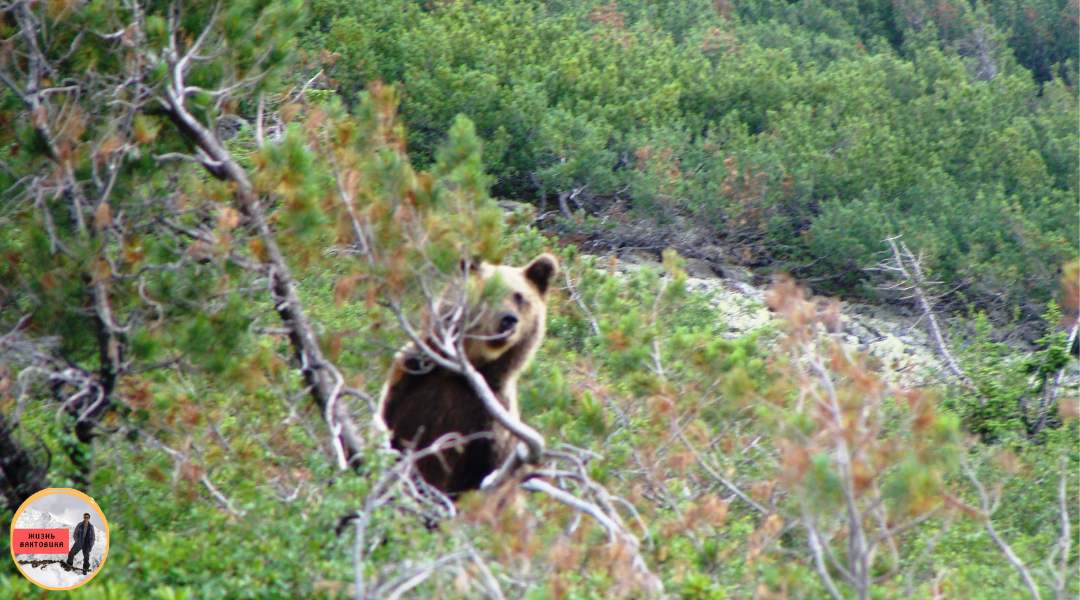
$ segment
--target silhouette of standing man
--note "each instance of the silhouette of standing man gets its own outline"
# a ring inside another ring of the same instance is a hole
[[[76,526],[74,533],[74,545],[69,554],[67,561],[68,566],[71,567],[74,556],[81,551],[83,552],[83,570],[86,571],[89,567],[89,553],[93,546],[95,539],[95,532],[93,527],[90,522],[90,517],[89,513],[85,513],[83,522]]]

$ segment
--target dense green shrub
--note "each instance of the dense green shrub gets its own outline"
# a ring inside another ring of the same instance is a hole
[[[1061,66],[1061,75],[1040,84],[1024,62],[1042,41],[1006,41],[995,19],[1011,10],[1000,2],[986,9],[944,3],[933,10],[920,4],[803,2],[548,4],[521,1],[460,3],[432,7],[403,0],[396,2],[316,3],[307,45],[337,54],[331,71],[347,100],[375,77],[401,86],[406,95],[402,107],[413,158],[424,165],[455,114],[468,114],[487,143],[484,158],[496,180],[493,193],[548,204],[561,194],[600,214],[621,198],[646,215],[684,214],[722,239],[750,264],[777,266],[834,293],[872,294],[865,272],[885,236],[902,234],[923,252],[934,275],[984,303],[1003,297],[1009,305],[1032,304],[1031,319],[1054,290],[1050,272],[1076,254],[1077,189],[1075,61]]]

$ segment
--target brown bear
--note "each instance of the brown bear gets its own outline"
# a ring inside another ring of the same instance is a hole
[[[397,450],[425,448],[447,433],[456,432],[464,436],[482,432],[493,432],[491,437],[475,439],[468,443],[419,460],[416,467],[427,483],[450,495],[479,488],[484,478],[498,467],[516,446],[516,438],[498,424],[465,378],[423,356],[414,344],[409,344],[397,353],[379,401],[376,418],[391,433],[391,445]],[[553,280],[559,269],[558,259],[544,252],[522,268],[484,264],[471,269],[474,283],[485,284],[497,276],[501,280],[503,293],[496,302],[482,308],[471,306],[461,322],[472,324],[466,332],[463,345],[468,360],[484,378],[495,396],[515,419],[519,418],[517,399],[517,379],[532,359],[544,337],[546,325],[546,299]]]

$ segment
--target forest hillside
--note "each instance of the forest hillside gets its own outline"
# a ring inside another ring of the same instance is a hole
[[[111,524],[108,557],[91,583],[65,594],[82,599],[384,598],[687,599],[1075,598],[1080,591],[1080,406],[1077,359],[1080,312],[1080,7],[1075,0],[716,0],[583,2],[348,0],[0,0],[0,519],[7,526],[26,497],[45,487],[73,487],[93,497]],[[522,451],[482,489],[451,500],[416,475],[424,449],[391,451],[373,415],[396,350],[447,334],[427,358],[450,366],[481,394],[492,391],[464,358],[462,314],[505,299],[499,279],[447,310],[448,295],[481,261],[521,266],[546,251],[561,263],[547,296],[546,340],[518,383],[519,416],[498,416]],[[0,598],[48,596],[5,561],[0,568]]]

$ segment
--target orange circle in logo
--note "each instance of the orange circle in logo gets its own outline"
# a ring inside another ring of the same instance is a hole
[[[11,555],[19,571],[34,584],[49,590],[70,590],[81,586],[90,581],[104,566],[109,547],[109,525],[103,513],[95,501],[84,493],[68,488],[49,488],[34,494],[23,503],[16,512],[11,525]],[[81,557],[83,567],[76,566]]]

